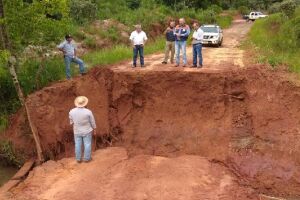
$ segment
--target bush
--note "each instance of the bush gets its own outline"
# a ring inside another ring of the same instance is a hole
[[[127,6],[131,9],[136,9],[140,7],[141,3],[141,1],[139,0],[126,0]]]
[[[238,9],[239,13],[243,15],[245,15],[249,14],[250,10],[248,7],[244,6],[240,6]]]
[[[282,13],[283,12],[286,16],[291,17],[294,13],[297,6],[296,1],[294,0],[287,0],[283,1],[280,5],[280,9]]]
[[[286,16],[291,17],[294,13],[298,3],[297,4],[296,0],[286,0],[280,3],[281,2],[279,2],[272,4],[268,10],[270,14],[274,13],[278,13],[281,12],[285,14]]]
[[[222,7],[221,7],[217,5],[212,5],[207,9],[210,10],[214,11],[214,13],[219,14],[223,11]]]
[[[14,149],[13,146],[12,142],[7,140],[3,140],[5,141],[0,141],[0,150],[1,158],[2,163],[9,165],[12,165],[20,167],[22,166],[24,162],[24,158],[18,155],[17,154]]]
[[[13,82],[9,73],[7,69],[2,67],[0,67],[0,103],[0,111],[1,125],[3,129],[5,125],[7,125],[5,121],[6,121],[6,115],[7,115],[14,112],[19,108],[20,104],[18,100],[18,98]]]
[[[268,12],[271,14],[281,12],[280,7],[281,3],[279,2],[273,4],[269,7]]]
[[[97,14],[97,9],[98,11],[97,5],[89,0],[71,0],[70,10],[70,14],[72,18],[73,19],[79,24],[83,24],[93,20],[96,18]]]

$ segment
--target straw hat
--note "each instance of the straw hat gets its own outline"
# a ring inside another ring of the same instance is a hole
[[[80,96],[76,97],[76,98],[74,102],[75,106],[79,108],[81,108],[85,107],[88,103],[88,98],[84,96]]]

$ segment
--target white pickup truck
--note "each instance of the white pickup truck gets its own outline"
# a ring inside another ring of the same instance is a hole
[[[247,21],[254,21],[258,19],[268,17],[268,15],[266,15],[260,12],[252,12],[248,15],[243,17],[247,19]]]

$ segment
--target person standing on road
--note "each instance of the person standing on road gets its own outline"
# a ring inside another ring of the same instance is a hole
[[[203,31],[200,27],[199,23],[198,22],[194,22],[193,25],[194,30],[192,43],[193,47],[193,64],[192,68],[202,68],[203,64],[202,51],[202,44],[204,32]],[[197,67],[197,59],[199,56],[199,64]]]
[[[179,25],[176,26],[175,31],[175,40],[176,58],[176,67],[178,67],[180,63],[180,52],[182,49],[183,61],[183,66],[184,68],[187,64],[186,47],[186,42],[189,36],[190,32],[190,28],[187,24],[186,26],[185,20],[186,19],[182,18],[180,19],[179,20]]]
[[[174,32],[175,26],[175,22],[173,19],[171,22],[170,20],[169,26],[165,31],[164,33],[166,37],[166,42],[165,55],[164,62],[163,60],[162,64],[167,64],[169,57],[170,51],[171,53],[170,61],[172,65],[174,63],[175,45],[175,37]]]
[[[77,56],[76,52],[77,48],[73,41],[72,36],[70,35],[66,35],[65,37],[65,41],[60,44],[57,46],[59,50],[63,52],[64,56],[64,60],[66,69],[66,76],[68,80],[71,79],[71,70],[70,68],[71,62],[75,63],[79,65],[80,74],[83,75],[85,74],[85,69],[84,62],[80,59]]]
[[[81,161],[82,143],[83,141],[84,147],[84,152],[83,161],[86,162],[92,161],[91,160],[92,135],[96,135],[96,125],[94,117],[92,111],[86,108],[86,107],[88,103],[88,98],[84,96],[79,96],[75,99],[74,103],[76,107],[72,109],[69,113],[70,124],[73,125],[74,136],[75,146],[75,154],[76,160],[79,164]]]
[[[133,63],[132,67],[135,68],[137,65],[137,58],[139,54],[140,60],[141,67],[144,67],[144,46],[146,42],[148,39],[145,32],[143,31],[141,25],[136,25],[135,28],[136,30],[131,33],[130,38],[131,41],[133,46]]]

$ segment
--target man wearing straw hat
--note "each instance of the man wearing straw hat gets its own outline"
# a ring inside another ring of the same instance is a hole
[[[83,162],[87,162],[91,161],[91,154],[92,138],[92,134],[96,135],[96,125],[94,117],[92,111],[86,108],[86,107],[88,103],[88,98],[84,96],[79,96],[75,99],[74,103],[76,107],[72,109],[69,113],[70,124],[73,125],[74,136],[75,146],[75,154],[76,160],[79,164],[82,160],[81,159],[81,153],[82,141],[84,145],[84,151]]]

